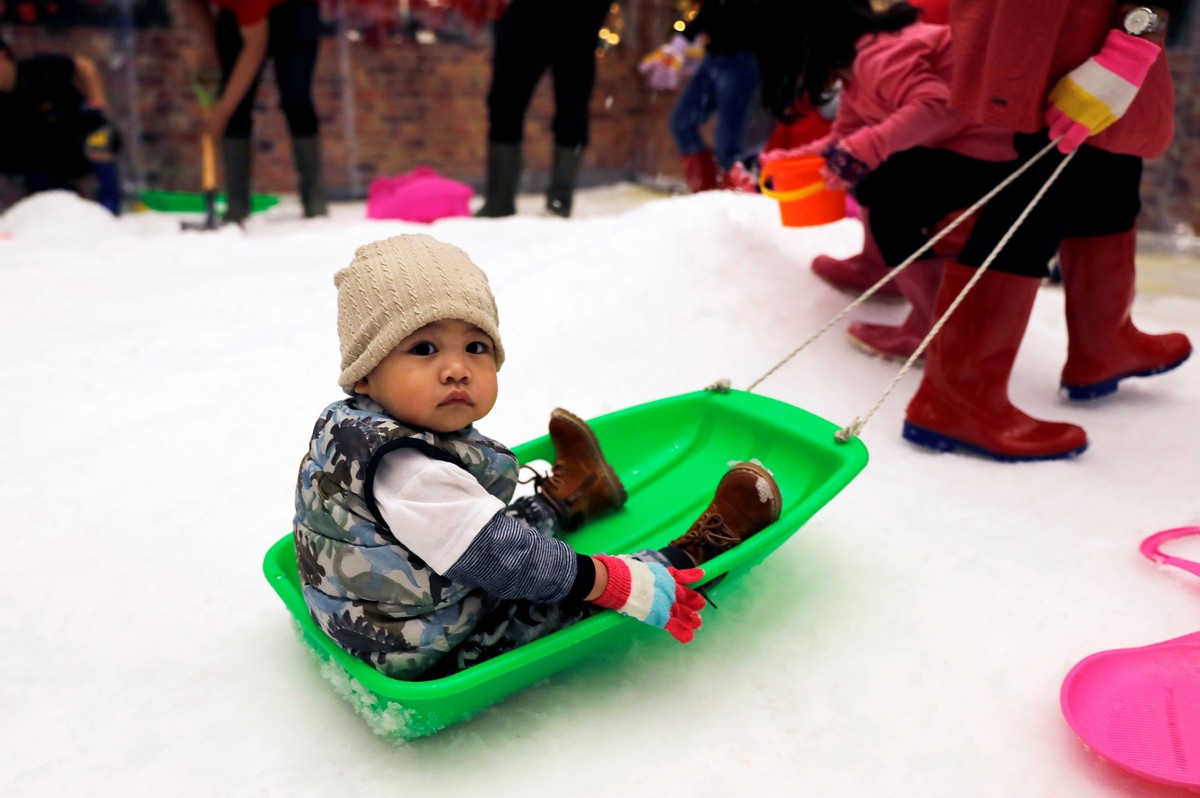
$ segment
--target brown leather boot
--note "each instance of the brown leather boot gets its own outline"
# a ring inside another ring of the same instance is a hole
[[[744,462],[733,465],[719,482],[713,500],[685,534],[669,544],[687,553],[696,565],[704,563],[752,536],[779,518],[782,504],[780,490],[771,473],[758,464]]]
[[[557,407],[551,414],[549,433],[557,455],[550,476],[534,476],[535,489],[555,512],[563,529],[568,531],[573,530],[592,518],[623,506],[627,499],[625,488],[603,455],[594,433],[584,421],[568,411]]]

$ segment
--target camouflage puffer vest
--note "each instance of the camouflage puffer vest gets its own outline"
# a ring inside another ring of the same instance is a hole
[[[482,611],[484,593],[438,575],[399,541],[378,513],[370,489],[381,456],[400,447],[415,447],[428,456],[461,465],[490,493],[507,504],[515,491],[518,468],[515,456],[504,447],[470,428],[447,434],[414,430],[395,421],[365,395],[331,403],[316,422],[309,451],[301,462],[297,487],[294,532],[298,568],[306,603],[316,623],[344,649],[392,678],[413,679],[473,631]]]

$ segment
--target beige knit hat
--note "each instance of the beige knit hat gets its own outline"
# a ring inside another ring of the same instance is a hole
[[[452,318],[474,324],[492,338],[498,367],[504,362],[504,351],[498,331],[498,311],[485,274],[462,249],[424,234],[404,234],[359,246],[351,263],[333,276],[338,290],[338,327],[342,370],[338,384],[347,393],[405,338],[429,323]]]

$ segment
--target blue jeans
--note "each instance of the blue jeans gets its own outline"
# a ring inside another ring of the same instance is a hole
[[[727,171],[743,152],[751,108],[757,94],[758,66],[753,54],[747,51],[733,55],[708,55],[703,58],[698,70],[684,88],[671,114],[670,129],[681,154],[685,156],[701,152],[708,148],[699,130],[715,112],[717,116],[713,148],[718,165]]]

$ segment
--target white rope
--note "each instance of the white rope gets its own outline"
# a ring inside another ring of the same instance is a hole
[[[752,383],[745,391],[751,392],[848,314],[872,296],[884,285],[972,215],[987,202],[1032,166],[1059,142],[1057,138],[1048,144],[1033,157],[976,202],[900,264],[895,267],[827,322],[821,328]],[[989,264],[1060,172],[1065,164],[1074,156],[1072,152],[1061,164],[1029,206],[1025,210],[985,263]],[[974,280],[963,291],[969,290]],[[901,376],[909,365],[905,364]],[[927,343],[923,341],[920,352]]]
[[[882,405],[892,391],[920,356],[981,277],[1074,156],[1076,151],[1072,151],[1059,164],[982,264],[976,269],[974,274],[936,322],[913,353],[904,364],[865,416],[856,419],[848,425],[835,433],[835,440],[844,443],[856,436]]]

